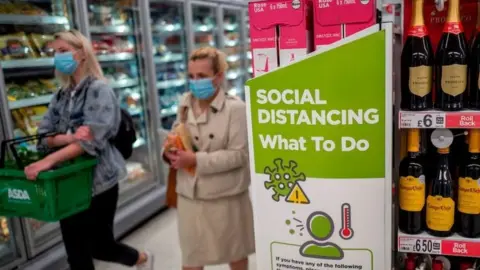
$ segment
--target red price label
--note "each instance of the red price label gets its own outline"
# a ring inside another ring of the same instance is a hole
[[[447,128],[451,127],[468,128],[472,128],[479,127],[480,125],[480,115],[476,113],[463,113],[459,114],[447,114],[446,119],[446,126]]]
[[[470,242],[454,241],[444,240],[442,243],[442,248],[443,254],[448,255],[469,256],[476,257],[480,256],[480,243]]]

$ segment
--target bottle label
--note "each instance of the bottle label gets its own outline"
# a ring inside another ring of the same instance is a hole
[[[428,35],[428,31],[426,26],[425,25],[422,25],[418,26],[411,26],[408,31],[407,35],[410,36],[418,37],[420,38],[424,37]]]
[[[463,213],[468,214],[480,214],[480,184],[479,186],[480,179],[473,179],[469,177],[464,178],[460,176],[459,180],[458,201],[458,210]]]
[[[464,32],[464,30],[463,26],[461,22],[446,22],[444,25],[443,33],[449,33],[457,35]]]
[[[399,200],[400,208],[405,211],[413,212],[417,212],[421,211],[424,207],[425,203],[425,177],[426,176],[422,175],[418,178],[411,176],[404,177],[404,176],[400,177],[399,188]]]
[[[409,86],[411,93],[417,96],[423,97],[430,93],[432,88],[432,66],[418,66],[409,68],[410,73],[409,82]]]
[[[454,223],[455,203],[452,198],[449,197],[445,198],[441,196],[433,196],[429,195],[427,198],[426,219],[428,228],[435,231],[450,231]]]
[[[457,96],[461,94],[466,90],[467,84],[467,65],[462,65],[455,64],[449,65],[442,66],[442,74],[441,85],[443,92],[449,95],[453,96]]]

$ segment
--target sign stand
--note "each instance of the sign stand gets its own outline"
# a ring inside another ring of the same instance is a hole
[[[392,81],[392,24],[383,24],[381,29],[376,25],[313,53],[304,59],[255,78],[247,82],[246,93],[250,148],[250,161],[256,237],[257,269],[274,270],[372,269],[379,270],[391,269],[392,245]]]

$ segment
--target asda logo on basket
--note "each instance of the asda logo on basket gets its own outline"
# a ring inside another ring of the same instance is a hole
[[[30,201],[30,198],[29,193],[25,190],[18,189],[8,188],[8,198],[11,199],[26,201]]]

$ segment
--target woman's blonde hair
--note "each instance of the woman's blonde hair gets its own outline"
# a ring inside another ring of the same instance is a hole
[[[228,68],[228,64],[226,60],[226,54],[221,51],[215,48],[211,47],[204,47],[195,50],[192,52],[189,58],[190,61],[193,61],[206,59],[210,59],[211,63],[212,63],[212,67],[215,74],[220,73],[224,73],[226,72]]]
[[[84,76],[92,76],[98,79],[104,79],[103,72],[94,52],[93,48],[90,41],[86,38],[83,34],[76,30],[70,30],[57,33],[54,35],[55,39],[60,39],[65,41],[78,50],[82,50],[85,56],[85,61],[83,66],[83,70]],[[63,89],[72,87],[74,83],[72,75],[66,75],[56,70],[55,75],[57,79],[60,83]]]

